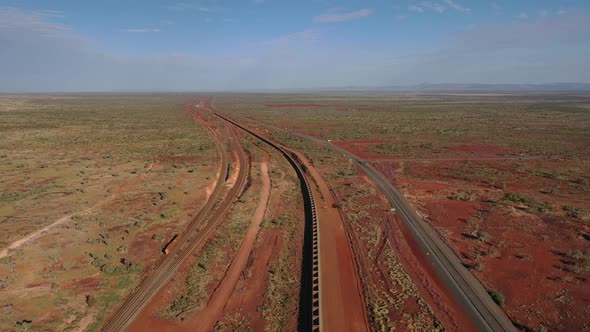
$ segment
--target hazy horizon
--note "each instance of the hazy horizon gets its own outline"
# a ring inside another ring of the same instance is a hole
[[[389,93],[393,94],[404,93],[429,94],[433,93],[437,94],[454,93],[512,93],[516,94],[557,93],[590,93],[590,83],[565,82],[528,84],[523,83],[513,84],[505,84],[501,83],[495,84],[468,83],[462,84],[440,83],[426,83],[402,86],[378,86],[370,87],[366,86],[293,88],[286,88],[218,89],[143,89],[91,90],[46,90],[24,91],[0,91],[0,95],[71,94],[163,94],[210,93],[250,93],[254,94],[261,93],[279,94],[300,93],[352,93],[356,92],[369,93]]]
[[[436,84],[517,84],[590,83],[590,17],[587,13],[590,3],[579,0],[545,1],[476,1],[458,0],[422,1],[325,1],[297,2],[258,0],[239,2],[210,0],[206,1],[166,2],[162,1],[84,3],[76,1],[42,1],[13,0],[0,3],[0,92],[217,91],[246,91],[362,87],[373,88],[416,85],[425,82]]]

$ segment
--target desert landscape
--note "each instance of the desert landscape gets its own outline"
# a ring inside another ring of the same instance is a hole
[[[587,328],[588,282],[588,148],[586,101],[588,95],[480,94],[381,95],[374,94],[369,96],[331,95],[304,95],[285,97],[266,96],[264,104],[249,96],[235,97],[224,106],[236,113],[257,121],[257,126],[267,122],[270,128],[311,135],[349,151],[372,165],[400,190],[420,215],[453,250],[466,268],[478,278],[519,329],[581,330]],[[350,222],[351,243],[365,238],[369,247],[358,246],[360,260],[369,258],[387,235],[395,237],[389,223],[397,221],[384,210],[375,186],[368,181],[354,182],[343,178],[366,177],[343,159],[312,146],[304,146],[308,142],[298,141],[307,150],[319,170],[323,169],[327,178],[334,177],[334,190],[341,193],[344,211]],[[281,132],[274,135],[288,142],[294,139]],[[437,317],[442,320],[445,314],[442,308]],[[445,290],[439,290],[436,299],[440,299]],[[382,283],[383,275],[380,271],[377,279]],[[412,263],[406,262],[408,274]],[[404,237],[402,229],[396,237]],[[396,312],[391,306],[388,313]],[[391,321],[400,319],[392,315]]]
[[[70,1],[8,0],[0,3],[0,332],[160,332],[165,331],[370,332],[555,332],[590,331],[590,2],[583,0],[492,1],[454,0],[339,1],[203,0],[163,1]]]
[[[412,232],[401,213],[361,165],[370,165],[398,190],[423,221],[486,291],[485,296],[520,330],[582,330],[588,327],[588,242],[590,238],[588,194],[590,119],[586,110],[590,95],[513,94],[500,96],[489,94],[265,94],[7,95],[2,97],[2,248],[0,270],[3,330],[41,329],[83,331],[108,330],[268,330],[343,329],[337,324],[356,324],[355,330],[452,330],[477,329],[479,324],[440,270],[430,263],[429,251]],[[341,150],[362,161],[360,165]]]

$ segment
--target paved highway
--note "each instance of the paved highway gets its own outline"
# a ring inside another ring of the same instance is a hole
[[[410,204],[396,188],[379,172],[373,166],[344,149],[331,143],[315,137],[287,130],[243,117],[239,117],[280,131],[287,132],[295,136],[306,139],[322,146],[327,147],[339,153],[350,160],[366,173],[369,178],[378,186],[388,199],[391,205],[397,208],[398,214],[410,230],[422,249],[427,255],[441,279],[445,281],[456,298],[467,310],[476,325],[480,331],[516,331],[515,327],[502,310],[495,304],[482,285],[461,263],[459,259],[451,249],[444,243],[430,226],[422,220]]]

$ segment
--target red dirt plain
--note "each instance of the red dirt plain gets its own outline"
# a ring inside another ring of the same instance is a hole
[[[279,107],[277,108],[286,107],[335,107],[340,106],[342,105],[326,104],[316,104],[311,103],[307,104],[267,104],[263,106],[268,107]]]
[[[511,319],[523,329],[542,326],[563,331],[581,330],[590,326],[587,310],[590,304],[589,272],[579,268],[580,264],[568,254],[577,249],[583,253],[587,251],[590,225],[564,213],[561,206],[566,204],[587,209],[589,204],[584,200],[588,193],[588,186],[573,184],[573,179],[546,177],[532,174],[531,168],[560,169],[583,167],[580,162],[568,161],[545,161],[519,162],[520,168],[513,162],[471,162],[467,168],[464,162],[379,163],[374,164],[395,183],[418,210],[455,251],[466,266],[471,267],[472,271],[488,289],[497,289],[506,299],[504,308]],[[468,151],[503,153],[504,148],[460,146],[459,150]],[[505,193],[516,193],[526,198],[527,202],[511,202],[506,200]],[[468,193],[465,198],[451,198],[462,193]],[[477,174],[462,174],[471,170]],[[556,188],[554,193],[550,192],[550,188]]]
[[[359,262],[358,267],[362,276],[369,308],[376,309],[383,305],[383,297],[394,303],[394,310],[389,310],[386,315],[390,325],[404,329],[429,330],[443,326],[448,330],[475,330],[467,313],[454,301],[445,284],[441,282],[423,255],[413,237],[398,216],[387,211],[390,206],[386,199],[376,190],[371,194],[358,195],[357,187],[372,186],[371,182],[363,177],[356,177],[349,181],[332,182],[339,201],[346,205],[353,200],[355,205],[373,207],[362,211],[368,212],[367,216],[357,222],[349,220],[346,225],[357,258]],[[358,211],[345,208],[345,214]],[[380,326],[383,322],[375,321],[373,325]],[[374,313],[374,320],[380,316]],[[378,240],[371,239],[376,236]]]
[[[398,157],[395,155],[386,155],[370,151],[378,144],[388,142],[383,140],[377,139],[365,139],[363,140],[334,141],[332,143],[354,154],[363,159],[380,159]]]
[[[260,173],[255,176],[251,187],[244,192],[254,195],[258,202],[249,227],[243,231],[246,235],[237,251],[229,246],[221,249],[223,263],[210,268],[209,272],[217,277],[210,281],[206,288],[207,300],[202,306],[182,313],[179,320],[166,319],[162,315],[163,310],[179,297],[178,293],[198,258],[199,254],[195,253],[187,262],[183,263],[173,279],[165,287],[164,286],[127,329],[129,331],[174,331],[179,330],[208,331],[220,328],[234,329],[239,327],[260,330],[267,328],[268,318],[263,316],[264,310],[259,310],[267,305],[268,280],[269,274],[278,257],[284,242],[283,234],[286,230],[270,228],[261,228],[262,219],[280,217],[287,208],[281,205],[284,201],[282,194],[288,181],[284,181],[285,175],[273,185],[271,196],[271,182],[268,174],[269,162],[276,163],[269,159],[270,155],[262,149],[257,149],[264,160],[252,162],[260,165]],[[297,330],[297,315],[292,315],[286,324],[287,330]],[[300,263],[293,262],[293,276],[298,276]],[[203,125],[211,126],[202,116],[194,114]],[[295,252],[301,252],[301,242],[296,240]],[[273,172],[283,172],[278,167],[272,165]],[[250,149],[250,159],[256,159],[255,155]],[[282,158],[282,156],[273,153],[271,158]],[[226,183],[233,182],[231,175]],[[234,174],[237,174],[237,169],[233,168]],[[297,232],[303,232],[302,226]],[[200,108],[206,108],[203,103]],[[238,201],[237,205],[245,203]]]
[[[488,145],[458,145],[454,146],[449,146],[445,148],[452,151],[466,152],[471,154],[475,154],[479,156],[497,155],[501,155],[512,152],[518,152],[518,149]]]
[[[214,328],[235,288],[240,276],[247,266],[251,252],[265,214],[270,194],[271,187],[268,172],[268,161],[264,161],[261,165],[262,189],[259,204],[255,211],[245,237],[240,246],[223,278],[209,298],[206,307],[202,309],[199,313],[191,317],[186,326],[193,331],[208,331]]]
[[[504,309],[520,330],[554,330],[565,331],[590,329],[588,313],[590,303],[588,266],[590,233],[589,179],[587,113],[571,105],[567,95],[476,95],[425,95],[407,96],[395,94],[372,98],[363,95],[357,100],[350,94],[331,96],[307,96],[296,99],[282,96],[266,96],[263,102],[256,97],[244,96],[223,102],[238,114],[278,127],[332,141],[338,145],[374,163],[408,199],[458,255],[463,262],[488,289],[500,291],[505,297]],[[357,258],[373,253],[375,234],[370,221],[379,220],[381,239],[386,231],[387,212],[376,213],[364,208],[367,217],[350,209],[364,229],[358,230],[354,224],[348,231]],[[322,174],[334,175],[327,180],[341,204],[347,195],[354,197],[354,190],[339,188],[348,184],[337,182],[349,173],[341,160],[323,155],[316,147],[299,148],[310,156]],[[262,105],[289,103],[311,104],[327,101],[345,103],[339,109],[287,108],[274,110]],[[462,323],[444,322],[446,314],[437,312],[437,305],[420,291],[446,329],[466,328]],[[368,276],[375,265],[370,259],[367,263],[359,259],[359,275]],[[403,263],[408,251],[397,247],[406,273],[413,274],[411,264]],[[306,146],[298,140],[277,134],[277,138],[293,145]],[[382,106],[384,111],[369,115],[355,111]],[[412,275],[412,282],[437,284],[436,280],[424,281]],[[389,317],[399,319],[390,310]],[[572,98],[589,98],[586,94]],[[350,180],[348,186],[358,182]]]

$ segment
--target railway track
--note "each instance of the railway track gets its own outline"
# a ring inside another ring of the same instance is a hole
[[[219,178],[213,193],[206,204],[180,235],[177,245],[171,250],[170,254],[163,257],[152,271],[149,276],[145,278],[111,317],[103,327],[102,331],[123,331],[133,320],[145,306],[171,278],[184,260],[196,250],[201,248],[227,212],[232,203],[241,193],[249,171],[248,159],[237,138],[235,132],[228,127],[229,139],[227,145],[230,150],[237,152],[240,165],[239,173],[236,182],[228,191],[223,200],[219,203],[225,184],[225,176],[229,171],[228,150],[218,141],[219,137],[212,128],[207,126],[216,143],[221,155],[221,169]],[[191,107],[188,111],[197,119],[197,115]],[[207,223],[202,228],[202,221],[209,215]]]
[[[321,292],[320,285],[320,249],[318,219],[317,210],[312,190],[306,177],[304,170],[297,161],[297,158],[290,154],[286,149],[262,136],[242,125],[209,108],[208,110],[220,118],[254,136],[269,145],[283,155],[295,170],[301,183],[302,191],[306,205],[306,230],[309,227],[311,237],[304,240],[304,247],[303,262],[304,268],[302,282],[302,293],[300,297],[303,299],[300,304],[300,317],[300,329],[304,331],[322,331],[322,325]],[[309,260],[309,264],[305,262]]]
[[[441,240],[433,229],[419,217],[414,209],[397,189],[379,172],[370,164],[344,149],[331,143],[315,137],[291,131],[244,117],[240,116],[240,118],[311,141],[319,145],[332,149],[351,161],[366,173],[369,178],[374,182],[385,195],[391,205],[397,207],[399,215],[430,260],[439,276],[447,284],[459,303],[464,306],[475,324],[480,331],[516,331],[514,325],[502,311],[491,299],[483,285],[465,268],[449,246]]]

